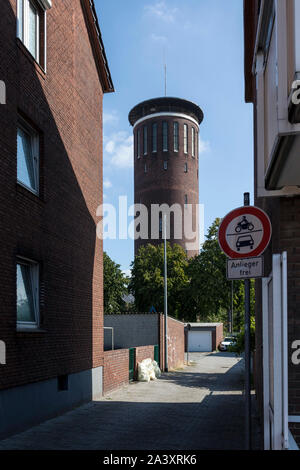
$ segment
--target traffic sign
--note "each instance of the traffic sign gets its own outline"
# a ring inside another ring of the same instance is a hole
[[[254,206],[244,206],[231,211],[223,220],[219,229],[219,243],[222,250],[230,259],[240,259],[256,257],[260,256],[267,248],[271,239],[272,229],[270,219],[264,211]]]
[[[257,278],[263,277],[263,257],[256,257],[258,258],[236,259],[227,259],[227,280],[237,280]]]

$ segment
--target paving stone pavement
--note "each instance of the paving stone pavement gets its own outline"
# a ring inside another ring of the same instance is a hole
[[[243,386],[243,367],[242,360],[229,353],[192,353],[189,359],[194,362],[182,370],[165,374],[158,380],[150,383],[133,383],[102,398],[5,440],[0,441],[0,450],[46,450],[50,449],[61,450],[209,450],[221,449],[238,450],[244,447],[244,402],[242,390]],[[254,418],[254,447],[259,448],[259,429]]]

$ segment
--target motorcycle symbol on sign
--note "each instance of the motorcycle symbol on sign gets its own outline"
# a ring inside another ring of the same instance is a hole
[[[243,216],[243,218],[237,225],[234,232],[239,233],[243,230],[247,230],[252,231],[254,230],[254,226],[253,223],[249,222],[246,217],[247,216]]]

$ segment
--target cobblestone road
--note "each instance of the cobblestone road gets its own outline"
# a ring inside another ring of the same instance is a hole
[[[0,442],[0,449],[40,449],[131,450],[168,450],[243,449],[244,441],[244,402],[242,393],[243,381],[243,372],[242,361],[230,353],[194,354],[189,355],[194,364],[179,371],[163,375],[161,379],[150,383],[133,383],[126,387],[114,392],[98,401],[92,402],[62,416],[48,421],[27,431]],[[254,429],[256,447],[259,440],[256,425]]]

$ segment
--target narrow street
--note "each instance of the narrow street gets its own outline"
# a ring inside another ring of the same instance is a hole
[[[243,385],[243,370],[242,361],[233,354],[227,353],[194,353],[189,355],[193,364],[183,370],[163,375],[158,381],[147,383],[133,383],[126,387],[114,392],[98,401],[90,403],[60,417],[51,420],[22,433],[0,442],[0,450],[21,449],[32,450],[50,449],[65,450],[69,449],[86,450],[198,450],[224,449],[237,450],[244,448],[244,404],[242,391]],[[259,436],[254,428],[255,448],[258,446]]]

